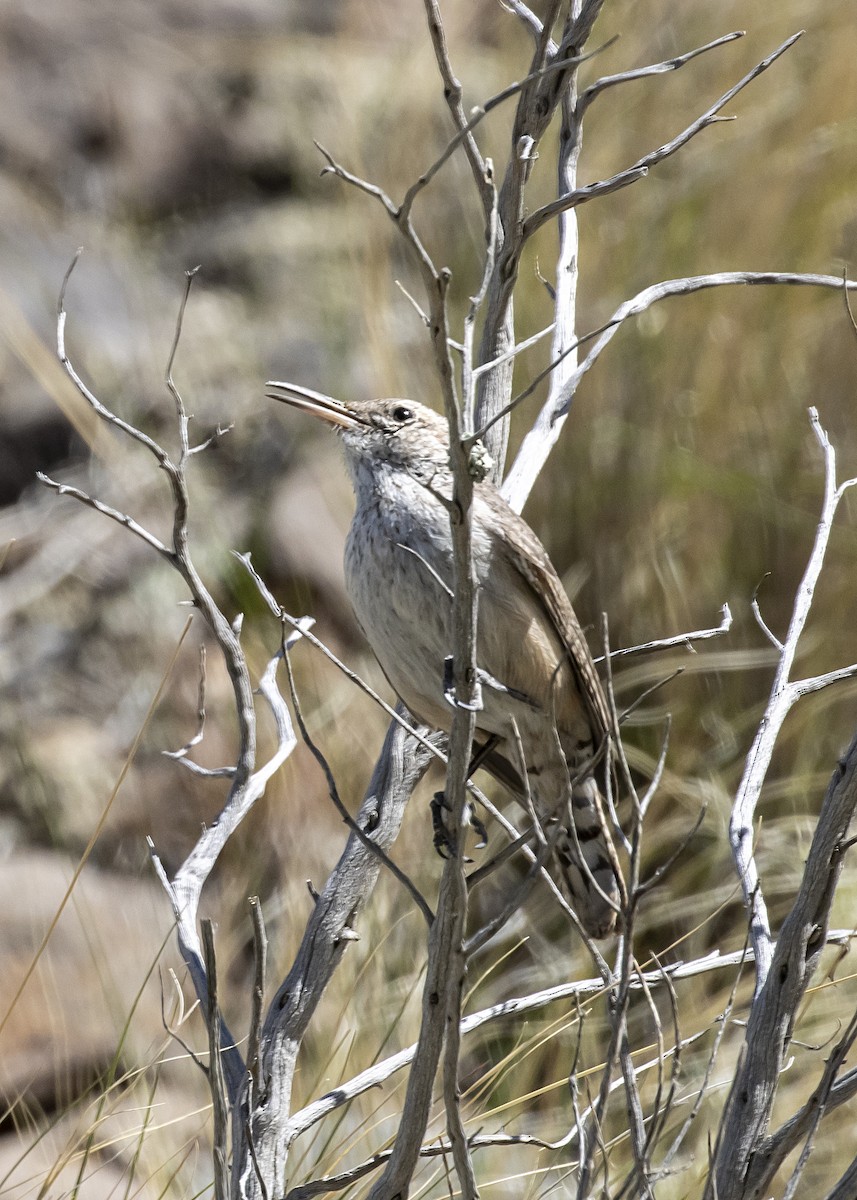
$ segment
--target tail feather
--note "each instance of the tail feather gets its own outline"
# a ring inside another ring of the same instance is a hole
[[[619,922],[618,911],[622,895],[620,865],[605,816],[605,804],[595,778],[590,776],[572,784],[569,802],[561,805],[561,797],[569,792],[569,779],[575,772],[571,765],[564,762],[534,763],[531,756],[527,777],[535,810],[542,819],[552,824],[558,817],[563,827],[556,836],[553,853],[559,885],[587,933],[594,938],[606,937],[615,930]],[[510,750],[503,746],[501,750],[492,749],[481,764],[520,800],[527,794],[520,772],[512,763]]]
[[[605,819],[603,799],[594,778],[590,777],[573,786],[569,815],[557,840],[554,853],[559,869],[559,882],[587,933],[596,938],[606,937],[617,927],[620,898],[619,869],[616,854]]]

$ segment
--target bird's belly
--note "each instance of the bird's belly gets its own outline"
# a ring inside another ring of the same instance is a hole
[[[390,685],[414,715],[432,727],[449,732],[454,710],[444,695],[445,661],[453,652],[452,617],[452,569],[447,555],[430,535],[415,536],[411,529],[407,541],[365,528],[355,537],[353,529],[345,551],[346,585],[356,617]],[[520,697],[494,688],[489,682],[482,686],[482,707],[475,718],[479,731],[508,736],[513,716],[519,722],[532,717],[532,706]],[[509,651],[498,654],[495,613],[483,605],[487,598],[482,592],[477,627],[477,665],[503,685],[501,660]],[[519,653],[527,653],[522,644]]]
[[[444,661],[452,652],[449,588],[451,592],[450,568],[429,541],[414,545],[411,537],[408,545],[377,533],[365,532],[358,538],[350,535],[346,550],[346,584],[355,615],[389,683],[414,715],[435,728],[449,729],[453,709],[443,699]]]

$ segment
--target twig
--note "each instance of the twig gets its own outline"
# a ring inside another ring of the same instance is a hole
[[[161,1021],[164,1029],[168,1036],[175,1041],[204,1076],[208,1076],[208,1067],[201,1058],[168,1021],[166,1013],[166,1001],[163,983],[163,976],[160,977]],[[183,996],[174,972],[170,968],[169,975],[173,982],[178,999],[179,1009],[178,1025],[182,1024],[188,1014],[183,1013]]]
[[[762,615],[758,600],[758,592],[761,585],[761,581],[754,591],[751,603],[751,610],[758,625],[776,651],[780,654],[784,651],[783,643],[779,640],[766,623]]]
[[[533,376],[527,385],[490,417],[483,424],[469,439],[470,443],[483,439],[493,426],[507,417],[534,393],[544,379],[552,377],[552,388],[561,386],[562,374],[555,374],[560,366],[568,360],[570,371],[576,366],[577,358],[570,358],[578,348],[594,340],[611,327],[611,321],[580,336],[567,340],[568,334],[558,338],[556,334],[557,326],[555,321],[551,327],[554,334],[554,347],[561,345],[547,365]],[[560,278],[566,280],[566,287],[562,291],[568,293],[572,285],[571,281],[576,277],[571,242],[564,245],[569,260],[564,273]],[[503,365],[516,357],[517,347],[513,347],[493,361],[487,369]],[[561,227],[575,223],[574,210],[570,210],[560,221]],[[554,293],[554,304],[558,307],[562,300]],[[476,367],[477,377],[484,372],[482,367]],[[565,324],[570,330],[569,318],[566,313]]]
[[[680,1074],[683,1043],[680,1026],[678,999],[670,977],[662,972],[667,996],[669,1001],[673,1035],[673,1049],[669,1082],[666,1097],[662,1096],[662,1073],[659,1072],[658,1091],[652,1106],[653,1113],[647,1138],[647,1154],[650,1156],[658,1142],[667,1122],[671,1117]],[[651,992],[647,989],[647,1001],[658,1029],[659,1047],[662,1041],[658,1012]],[[652,1173],[649,1169],[649,1180],[653,1184]],[[658,961],[657,955],[651,955]]]
[[[639,802],[639,811],[641,820],[645,818],[648,808],[660,785],[665,768],[671,729],[671,714],[666,719],[663,739],[656,766],[645,793]]]
[[[645,311],[661,300],[721,286],[814,286],[837,289],[857,290],[857,280],[843,280],[837,276],[780,272],[724,272],[714,274],[684,277],[660,282],[644,289],[618,307],[604,327],[605,331],[584,360],[575,370],[562,387],[552,391],[536,422],[523,440],[519,453],[501,489],[504,496],[515,511],[520,512],[533,485],[559,436],[581,379],[594,366],[624,321]]]
[[[526,876],[516,888],[501,909],[487,922],[467,939],[464,948],[465,957],[470,958],[498,933],[520,908],[536,882],[541,876],[558,838],[562,832],[561,822],[557,821],[549,837],[545,838],[543,833],[539,840],[539,848]],[[483,877],[484,867],[476,879],[473,874],[467,879],[470,888]],[[495,867],[503,860],[503,855],[497,855],[490,866]],[[521,848],[514,843],[505,849]]]
[[[293,1140],[337,1108],[387,1081],[392,1075],[410,1064],[416,1048],[412,1045],[344,1082],[337,1084],[336,1088],[290,1116],[288,1123],[288,1138]],[[527,995],[509,999],[464,1017],[461,1022],[461,1036],[466,1036],[486,1024],[502,1018],[517,1017],[561,1000],[603,994],[606,985],[602,976],[562,983]],[[645,972],[643,976],[648,986],[656,988],[664,983],[665,974],[673,982],[754,961],[752,947],[746,946],[740,950],[724,954],[714,951],[696,960],[667,965],[661,970]],[[856,934],[850,929],[830,930],[825,939],[827,945],[850,944]],[[637,990],[640,986],[638,979],[631,979],[631,990]]]
[[[215,951],[212,922],[205,918],[201,923],[203,949],[207,983],[206,1023],[209,1041],[209,1064],[208,1077],[213,1109],[214,1200],[228,1200],[228,1121],[229,1105],[223,1066],[220,1036],[222,1023],[219,1007]]]
[[[482,205],[487,220],[494,201],[494,192],[488,169],[468,124],[462,103],[462,87],[453,70],[450,59],[446,35],[437,0],[423,0],[430,37],[443,87],[444,96],[461,140]]]
[[[168,360],[164,378],[165,384],[175,403],[180,445],[179,466],[184,466],[190,454],[188,431],[188,418],[183,400],[173,379],[173,368],[181,337],[183,323],[193,281],[200,268],[198,266],[185,272],[185,288],[175,326],[174,338]]]
[[[629,1041],[626,1028],[623,1035],[619,1040],[618,1057],[624,1083],[625,1103],[629,1135],[634,1163],[631,1176],[636,1182],[635,1192],[637,1196],[644,1196],[652,1200],[653,1194],[648,1178],[649,1173],[647,1151],[647,1141],[642,1104],[631,1057]],[[659,1051],[657,1055],[657,1070],[660,1077],[663,1066],[663,1051],[662,1040],[659,1035]]]
[[[259,1056],[261,1040],[267,966],[267,938],[261,902],[258,896],[252,896],[249,901],[253,930],[254,960],[254,976],[251,1013],[247,1049],[247,1070],[253,1080],[257,1095],[261,1087]]]
[[[819,1125],[824,1115],[827,1102],[837,1075],[857,1037],[857,1014],[854,1014],[842,1037],[832,1051],[826,1063],[822,1078],[813,1095],[814,1112],[806,1134],[801,1152],[783,1195],[783,1200],[793,1200],[800,1178],[813,1149],[813,1141]]]
[[[538,43],[543,31],[543,23],[522,0],[500,0],[501,7],[518,17],[526,27]]]
[[[706,44],[685,53],[658,63],[600,78],[590,85],[582,92],[578,101],[578,110],[581,115],[585,112],[596,97],[611,87],[649,77],[672,72],[682,67],[692,60],[709,51],[746,36],[744,31],[735,31],[720,37]]]
[[[264,581],[252,565],[250,554],[232,553],[248,572],[261,596],[274,616],[283,623],[289,625],[312,646],[323,654],[339,671],[377,704],[393,722],[397,724],[434,757],[446,766],[447,756],[438,745],[411,723],[399,709],[390,705],[356,673],[341,660],[318,638],[309,630],[315,619],[305,617],[296,618],[287,613],[276,601]]]
[[[520,95],[531,86],[559,73],[564,73],[604,50],[602,46],[591,54],[570,56],[554,60],[541,67],[534,68],[525,77],[510,84],[481,104],[472,108],[469,117],[435,160],[408,189],[402,200],[400,211],[409,214],[417,197],[433,179],[458,148],[470,140],[475,129],[490,113],[510,99]],[[487,190],[484,184],[479,185],[486,217],[489,211]],[[362,189],[374,195],[371,184]],[[484,162],[481,169],[485,170]]]
[[[666,649],[682,646],[693,652],[692,643],[722,636],[729,632],[733,622],[733,617],[728,603],[722,606],[722,619],[719,626],[690,632],[663,639],[657,639],[635,646],[610,651],[610,659],[614,660],[632,655],[655,652]],[[605,657],[600,656],[593,659],[596,664],[603,662]]]
[[[284,650],[283,655],[286,666],[291,699],[298,727],[304,742],[325,776],[329,795],[341,818],[350,831],[376,856],[390,873],[407,891],[430,928],[434,920],[434,914],[422,894],[410,878],[368,834],[349,813],[339,794],[334,775],[326,758],[310,735],[305,723],[296,687],[288,650]]]
[[[153,454],[160,466],[165,466],[168,460],[166,453],[154,440],[137,428],[116,415],[100,402],[93,392],[88,389],[75,369],[66,352],[65,341],[65,330],[67,315],[65,308],[65,296],[71,276],[83,252],[81,246],[75,253],[62,281],[56,311],[57,355],[64,369],[80,395],[90,407],[106,424],[111,425],[142,445]]]
[[[158,553],[173,564],[175,560],[173,552],[158,538],[143,527],[129,515],[106,504],[77,487],[57,482],[38,470],[35,475],[39,482],[60,496],[68,496],[114,521],[138,537]]]
[[[719,120],[717,114],[747,86],[763,73],[801,37],[803,31],[799,31],[786,40],[774,51],[760,62],[701,115],[670,141],[646,155],[633,165],[609,178],[565,194],[533,212],[524,222],[523,235],[525,241],[553,217],[563,211],[620,189],[646,176],[650,169],[682,149],[692,138]]]
[[[735,1004],[745,962],[752,961],[752,949],[749,945],[749,924],[748,922],[744,946],[725,1009],[717,1019],[715,1036],[702,1078],[689,1113],[673,1140],[653,1178],[655,1183],[669,1172],[672,1164],[699,1113],[704,1099],[708,1092],[711,1077],[725,1032]]]
[[[205,700],[206,692],[206,649],[203,641],[199,648],[199,675],[197,705],[197,729],[193,736],[179,749],[175,751],[162,751],[163,755],[174,760],[181,760],[196,746],[203,742],[206,716]]]
[[[746,904],[752,915],[751,938],[755,953],[758,993],[764,985],[771,962],[771,938],[766,907],[753,852],[752,830],[755,811],[781,727],[789,711],[801,696],[856,673],[854,666],[809,680],[791,681],[790,676],[800,638],[807,620],[829,540],[834,516],[840,500],[855,481],[850,479],[837,487],[835,451],[819,421],[816,409],[810,409],[810,419],[813,431],[823,453],[825,474],[824,497],[813,548],[795,597],[793,612],[773,681],[769,700],[747,758],[744,772],[733,805],[729,830],[731,847]]]
[[[744,1045],[719,1130],[714,1162],[704,1195],[707,1200],[737,1200],[738,1196],[763,1195],[785,1154],[809,1130],[813,1109],[803,1109],[800,1121],[768,1138],[767,1131],[776,1090],[798,1007],[825,945],[829,914],[844,859],[847,831],[857,805],[857,734],[831,778],[814,833],[797,897],[784,923],[772,955],[763,941],[760,946],[771,966],[751,1005]],[[751,943],[754,947],[755,920],[751,926]]]

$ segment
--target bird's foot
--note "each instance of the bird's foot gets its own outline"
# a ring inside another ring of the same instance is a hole
[[[444,700],[453,708],[459,708],[469,712],[480,712],[483,707],[481,688],[480,673],[477,669],[471,701],[459,700],[457,694],[454,681],[454,661],[452,655],[446,657],[444,661],[443,690]]]
[[[455,856],[457,849],[457,840],[454,832],[447,823],[446,816],[451,810],[443,790],[435,793],[431,802],[431,808],[434,848],[441,857],[448,858]],[[488,837],[486,827],[477,814],[472,804],[466,801],[464,817],[479,837],[478,849],[484,848]],[[472,859],[465,857],[465,862],[472,862]]]

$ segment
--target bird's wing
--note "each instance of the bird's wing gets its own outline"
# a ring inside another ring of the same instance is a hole
[[[606,699],[583,632],[567,595],[544,547],[525,521],[513,511],[495,488],[489,484],[481,484],[475,490],[475,503],[488,509],[484,514],[486,525],[492,532],[494,556],[526,582],[532,607],[548,625],[566,654],[576,695],[567,699],[576,705],[583,704],[596,747],[612,727]],[[522,644],[519,654],[511,658],[507,668],[513,673],[503,681],[526,692],[526,682],[516,683],[515,674],[524,668],[521,660],[527,651]],[[561,723],[562,697],[558,697],[557,716]]]

